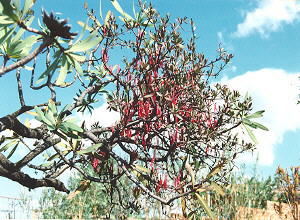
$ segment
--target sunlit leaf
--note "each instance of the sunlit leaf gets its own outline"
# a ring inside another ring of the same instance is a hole
[[[97,36],[97,32],[94,32],[91,34],[85,39],[71,46],[66,52],[84,52],[88,50],[89,50],[94,47],[99,43],[101,42],[103,38],[101,36]]]
[[[56,81],[57,86],[58,85],[60,85],[64,84],[64,82],[66,78],[68,71],[68,67],[69,67],[66,56],[63,56],[61,62],[61,66],[59,75]]]
[[[16,22],[19,21],[19,17],[18,16],[15,12],[16,12],[15,8],[11,5],[11,0],[0,0],[0,4],[1,3],[3,7],[3,12],[2,10],[3,14],[4,14],[11,18],[12,20]]]
[[[93,31],[93,28],[90,27],[85,23],[81,21],[76,22],[82,27],[87,30],[91,32]]]
[[[50,126],[52,126],[52,123],[46,118],[44,113],[43,113],[39,107],[35,106],[34,108],[36,112],[38,115],[36,118],[38,118],[36,119],[45,123]]]
[[[53,74],[55,71],[60,61],[60,57],[59,55],[47,69],[39,78],[36,82],[38,84],[42,82],[44,80],[50,75],[54,75]]]
[[[208,216],[213,219],[215,219],[215,217],[213,213],[209,207],[207,203],[204,199],[205,198],[203,198],[197,193],[195,193],[196,196],[200,204],[203,208]]]
[[[214,182],[212,182],[211,181],[210,186],[212,189],[213,190],[219,194],[219,195],[224,196],[225,194],[225,192],[222,187],[218,184]]]
[[[224,165],[222,162],[221,164],[220,164],[213,168],[207,176],[206,179],[208,180],[212,178],[214,176],[219,173]]]
[[[1,30],[5,33],[4,34],[0,39],[0,45],[4,44],[2,43],[4,42],[13,34],[16,28],[15,26],[14,28],[12,28],[6,32],[6,30]]]
[[[249,136],[254,143],[254,144],[258,144],[258,142],[255,136],[251,130],[248,126],[244,124],[244,126]]]
[[[25,0],[24,6],[22,12],[22,16],[25,16],[31,7],[33,6],[34,2],[33,0]]]
[[[134,20],[131,16],[124,12],[124,11],[120,5],[117,0],[112,0],[111,2],[112,4],[118,12],[128,20]]]
[[[93,152],[94,152],[102,146],[102,143],[98,143],[98,144],[93,145],[85,149],[81,150],[76,153],[80,154],[87,154]]]
[[[56,154],[54,154],[47,159],[47,161],[51,161],[59,157],[60,156],[57,152]],[[60,153],[60,154],[65,155],[70,151],[66,150],[61,152]]]
[[[55,117],[57,116],[57,109],[55,103],[52,99],[49,99],[48,104],[48,109],[52,112]]]
[[[260,111],[258,111],[250,115],[245,116],[245,118],[250,119],[254,118],[258,118],[262,117],[264,112],[266,111],[262,110]]]
[[[80,182],[80,184],[77,189],[69,194],[67,198],[69,200],[73,199],[75,196],[81,192],[85,191],[90,186],[91,182],[90,180],[84,180]]]
[[[1,25],[6,24],[4,25],[12,24],[15,22],[8,17],[9,16],[2,16],[4,15],[0,16],[0,23]]]
[[[68,120],[69,121],[66,121],[62,122],[62,126],[63,125],[70,129],[71,130],[79,132],[83,132],[83,129],[74,123],[73,123]]]
[[[149,173],[150,175],[151,171],[150,170],[144,167],[137,165],[135,165],[135,167],[138,171],[146,173]]]
[[[0,150],[0,152],[4,151],[4,152],[8,149],[14,145],[16,145],[18,142],[18,140],[14,140],[4,145]]]

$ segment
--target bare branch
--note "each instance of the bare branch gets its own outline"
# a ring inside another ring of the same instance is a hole
[[[51,178],[47,178],[39,179],[32,178],[28,175],[20,171],[10,172],[12,171],[5,169],[1,164],[0,166],[0,176],[2,176],[17,182],[24,186],[30,188],[28,189],[32,189],[40,187],[54,187],[56,190],[68,193],[71,192],[65,187],[64,183],[56,179]]]

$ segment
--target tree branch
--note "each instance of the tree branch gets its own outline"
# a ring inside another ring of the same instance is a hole
[[[40,187],[54,187],[56,190],[68,193],[71,192],[65,187],[64,183],[56,179],[50,178],[37,179],[33,178],[26,174],[20,171],[11,172],[11,171],[6,169],[2,166],[0,164],[0,175],[9,179],[17,182],[24,186],[30,188],[28,189],[32,189]]]
[[[6,73],[11,71],[28,63],[29,62],[34,58],[40,53],[44,50],[43,49],[50,45],[53,41],[54,40],[50,38],[46,38],[41,45],[37,48],[29,55],[20,60],[15,63],[10,65],[10,66],[0,69],[0,77],[6,74]]]
[[[42,139],[44,135],[44,133],[38,129],[32,129],[27,127],[21,123],[18,119],[11,116],[12,115],[7,115],[7,116],[0,118],[0,132],[5,130],[8,129],[12,130],[19,135],[23,137],[39,139]]]
[[[17,170],[25,166],[26,165],[33,159],[41,153],[43,152],[50,147],[53,146],[61,141],[61,140],[62,139],[58,138],[53,139],[55,138],[48,137],[43,144],[39,145],[34,149],[31,151],[24,157],[19,161],[18,161],[15,166]]]

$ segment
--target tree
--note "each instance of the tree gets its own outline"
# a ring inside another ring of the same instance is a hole
[[[53,188],[44,190],[40,199],[40,209],[43,218],[52,218],[69,219],[73,218],[80,219],[91,219],[100,218],[111,219],[113,216],[119,219],[129,215],[134,210],[126,205],[134,199],[129,196],[122,199],[126,201],[117,202],[120,198],[118,194],[112,194],[109,186],[92,182],[86,180],[82,180],[82,175],[72,175],[68,181],[68,188],[74,191],[74,193],[67,195],[54,190]],[[127,190],[131,188],[128,179],[122,178],[121,181],[124,190],[128,193]],[[88,185],[89,187],[82,192],[82,185]],[[91,165],[88,170],[92,169]],[[76,188],[79,184],[80,188]]]
[[[0,131],[12,130],[12,135],[3,135],[1,139],[0,175],[17,182],[31,189],[39,187],[54,187],[56,190],[69,193],[69,189],[57,178],[68,169],[75,169],[83,175],[84,179],[110,186],[112,193],[118,191],[121,184],[119,179],[126,178],[134,185],[131,190],[136,198],[151,198],[168,205],[178,198],[187,196],[205,188],[212,183],[216,185],[226,183],[226,176],[232,169],[234,160],[238,154],[254,149],[255,138],[250,128],[268,129],[250,119],[262,117],[262,111],[251,114],[252,102],[250,96],[243,97],[236,91],[231,90],[227,86],[212,82],[211,78],[217,77],[233,56],[220,47],[216,58],[210,61],[197,51],[194,21],[179,17],[173,24],[168,16],[163,17],[151,6],[139,2],[139,11],[132,17],[123,10],[116,0],[110,1],[120,16],[120,22],[110,10],[103,19],[98,19],[93,11],[85,4],[89,19],[89,23],[78,22],[83,28],[82,33],[77,37],[65,20],[60,20],[52,13],[43,12],[43,23],[37,29],[30,26],[33,20],[33,0],[26,0],[22,7],[19,1],[1,0],[1,52],[3,63],[0,73],[3,81],[8,74],[16,73],[20,108],[7,115],[0,118]],[[90,128],[83,122],[76,122],[76,112],[93,112],[100,95],[106,95],[109,109],[119,112],[121,118],[113,127],[103,127],[96,121]],[[36,90],[48,89],[51,95],[42,103],[27,104],[23,91],[24,83],[20,76],[29,70],[31,74],[29,85],[33,95]],[[74,86],[78,81],[81,87],[74,97],[74,102],[64,106],[57,90]],[[31,127],[19,118],[26,113],[35,114],[40,126]],[[15,162],[10,158],[20,148],[27,148],[28,152]],[[243,129],[248,132],[253,141],[246,141],[238,136]],[[32,172],[25,173],[22,169],[26,167],[40,174],[39,178],[35,178]],[[123,60],[116,64],[112,57],[115,53],[119,57],[123,52]],[[44,60],[46,68],[40,75],[37,69]],[[91,174],[85,169],[91,163],[94,170]],[[190,40],[183,34],[187,29],[191,32]]]

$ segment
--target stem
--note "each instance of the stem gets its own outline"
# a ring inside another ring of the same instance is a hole
[[[52,43],[52,39],[48,38],[49,39],[45,39],[43,43],[29,55],[13,64],[7,67],[0,69],[0,77],[13,70],[26,64],[36,57],[37,55],[43,51],[43,49],[50,45]]]

